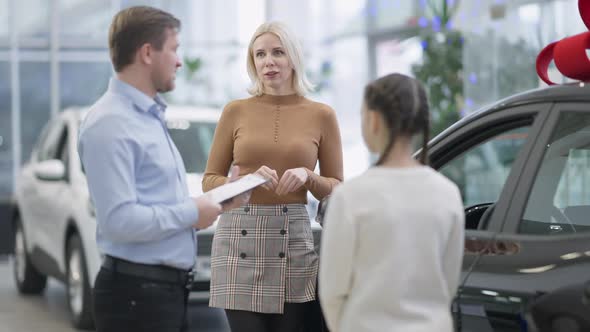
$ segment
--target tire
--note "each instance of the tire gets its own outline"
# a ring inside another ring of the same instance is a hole
[[[70,311],[70,315],[73,326],[79,329],[93,329],[94,326],[91,290],[86,265],[85,253],[79,235],[73,234],[68,238],[66,260],[66,275],[68,299],[68,306]]]
[[[13,275],[19,293],[33,295],[41,294],[47,286],[47,277],[39,272],[32,263],[26,248],[26,243],[25,236],[21,221],[17,218],[15,221],[14,244]]]

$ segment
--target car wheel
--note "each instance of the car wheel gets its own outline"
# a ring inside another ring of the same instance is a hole
[[[15,223],[13,271],[14,278],[18,291],[22,294],[38,294],[42,293],[46,286],[47,282],[47,277],[39,272],[33,265],[27,252],[24,231],[21,222],[17,219]]]
[[[86,265],[85,253],[79,236],[75,234],[69,237],[67,249],[67,281],[68,301],[72,322],[75,327],[79,329],[92,329],[94,325],[92,313],[92,303],[91,292]]]

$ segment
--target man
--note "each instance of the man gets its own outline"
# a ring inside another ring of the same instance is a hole
[[[190,272],[194,264],[196,247],[195,230],[208,228],[222,211],[222,207],[203,196],[196,198],[189,197],[182,159],[168,133],[164,119],[166,105],[157,94],[173,90],[176,70],[182,65],[177,55],[180,21],[168,13],[154,8],[142,6],[124,9],[113,18],[109,33],[109,45],[111,58],[116,74],[111,80],[107,91],[91,108],[82,126],[79,139],[79,152],[87,176],[90,193],[96,208],[97,222],[97,243],[105,259],[96,279],[94,291],[94,312],[97,331],[180,331],[186,318],[187,286],[191,283]],[[223,207],[230,209],[246,202],[249,197],[242,197]],[[236,178],[238,169],[232,169],[232,180]]]

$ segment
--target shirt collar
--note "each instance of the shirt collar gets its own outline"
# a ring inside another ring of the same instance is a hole
[[[109,91],[123,95],[131,100],[136,108],[142,111],[152,113],[162,120],[167,106],[167,105],[162,98],[158,95],[153,99],[148,96],[147,95],[131,85],[117,78],[111,77],[109,84]]]

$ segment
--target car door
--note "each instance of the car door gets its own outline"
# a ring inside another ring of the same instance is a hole
[[[511,251],[488,259],[479,264],[476,269],[486,274],[486,278],[478,280],[478,285],[494,291],[487,297],[494,315],[503,315],[509,320],[514,320],[529,308],[529,304],[541,294],[576,288],[590,280],[590,111],[588,104],[558,103],[552,110],[545,127],[530,155],[521,178],[512,199],[513,204],[509,206],[504,217],[505,222],[502,232],[495,238],[500,244],[513,246]],[[590,307],[583,303],[583,295],[581,291],[550,309],[551,313],[542,318],[549,321],[559,316],[573,316],[573,312],[582,312],[587,318],[590,314]],[[519,306],[511,306],[512,299],[518,299]]]
[[[65,232],[64,228],[68,218],[71,216],[71,204],[75,201],[72,196],[72,189],[70,183],[70,131],[65,121],[63,121],[58,136],[55,147],[48,156],[49,159],[54,159],[59,160],[63,163],[65,170],[65,174],[63,178],[59,180],[40,180],[38,184],[39,188],[39,206],[45,213],[45,220],[42,222],[43,228],[47,235],[47,246],[43,248],[56,262],[63,272],[64,267],[63,262],[65,243],[64,236]]]
[[[494,304],[488,301],[490,294],[495,294],[501,289],[494,283],[490,283],[488,273],[480,267],[494,265],[489,261],[499,253],[497,237],[503,226],[505,212],[511,204],[513,196],[530,154],[547,118],[551,103],[542,103],[492,111],[475,116],[463,126],[450,131],[431,147],[430,156],[432,166],[453,181],[460,189],[464,203],[466,215],[466,227],[465,252],[461,277],[461,285],[454,304],[455,321],[462,331],[511,331],[514,326],[520,332],[519,322],[506,322],[503,315],[496,315]],[[519,307],[521,303],[515,298],[507,299],[509,308]]]
[[[67,190],[68,185],[66,179],[57,180],[47,180],[33,175],[31,194],[34,198],[27,207],[33,211],[34,219],[34,231],[38,240],[37,242],[38,250],[36,253],[43,255],[43,259],[50,259],[48,268],[57,269],[59,248],[64,246],[55,235],[60,230],[56,229],[60,217],[68,211],[66,206],[59,204],[61,197]],[[61,160],[61,156],[63,149],[66,144],[68,131],[63,120],[60,117],[53,122],[48,134],[40,148],[37,160],[33,164],[33,174],[35,166],[41,162],[49,160]]]
[[[27,246],[29,246],[29,250],[41,247],[47,247],[49,240],[44,223],[45,217],[45,211],[41,206],[41,196],[40,185],[42,181],[37,175],[35,171],[38,164],[48,159],[55,147],[59,134],[62,129],[62,125],[60,121],[56,119],[48,123],[39,137],[30,159],[28,163],[23,166],[17,182],[17,192],[19,204],[19,209],[21,214],[27,240]]]

